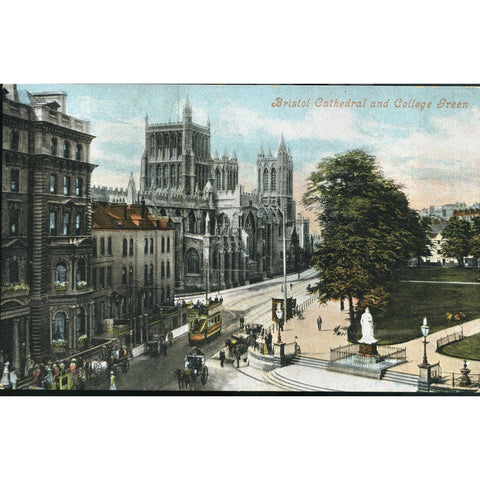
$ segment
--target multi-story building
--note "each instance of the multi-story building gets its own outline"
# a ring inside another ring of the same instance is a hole
[[[67,114],[66,94],[61,92],[29,94],[30,103],[20,103],[15,85],[5,85],[2,90],[3,137],[2,142],[2,249],[1,270],[2,292],[0,314],[0,346],[20,372],[28,355],[37,360],[55,357],[76,349],[79,343],[93,336],[92,317],[92,286],[88,275],[92,249],[91,228],[90,178],[95,165],[91,164],[89,149],[94,136],[90,134],[89,123]]]
[[[94,290],[94,327],[96,335],[109,334],[113,329],[118,337],[123,337],[127,346],[133,346],[145,340],[148,325],[162,323],[158,327],[162,332],[175,328],[181,324],[180,313],[170,315],[173,311],[175,289],[174,268],[174,255],[175,231],[172,223],[167,217],[155,218],[150,214],[145,204],[136,205],[118,204],[96,204],[93,213],[93,253],[91,277]]]

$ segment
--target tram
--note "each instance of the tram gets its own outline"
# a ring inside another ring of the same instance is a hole
[[[189,328],[188,335],[189,345],[198,345],[203,343],[215,336],[221,333],[222,322],[223,300],[215,298],[215,300],[209,299],[206,305],[200,303],[189,305],[187,313],[187,317]]]

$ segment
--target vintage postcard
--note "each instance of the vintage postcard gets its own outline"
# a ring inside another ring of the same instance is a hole
[[[0,340],[0,395],[157,393],[167,395],[236,394],[268,395],[305,394],[474,395],[480,393],[480,87],[472,85],[408,85],[2,84],[2,200]]]

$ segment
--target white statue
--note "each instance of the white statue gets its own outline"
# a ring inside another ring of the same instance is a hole
[[[362,336],[360,343],[367,344],[373,344],[378,342],[374,337],[374,333],[373,320],[372,316],[369,311],[368,306],[361,318]]]

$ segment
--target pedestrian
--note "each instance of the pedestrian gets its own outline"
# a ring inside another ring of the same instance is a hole
[[[322,319],[320,315],[317,318],[317,323],[318,331],[320,331],[322,326]]]
[[[9,378],[11,386],[11,387],[14,391],[16,389],[17,379],[16,368],[12,366],[11,370],[10,368]]]
[[[168,339],[168,342],[170,346],[173,344],[173,334],[170,330],[167,335]]]
[[[224,367],[225,355],[225,354],[224,350],[221,350],[219,355],[220,359],[220,363],[222,368]]]
[[[236,367],[237,365],[237,369],[239,368],[240,358],[241,356],[239,352],[237,351],[235,355],[236,360],[237,364]]]
[[[244,317],[242,316],[240,316],[240,329],[243,330],[244,326]]]
[[[340,303],[340,308],[343,312],[344,308],[344,298],[341,298]]]
[[[11,388],[9,370],[9,361],[7,360],[4,364],[3,374],[0,382],[5,390]]]
[[[110,373],[110,385],[109,390],[117,390],[115,380],[115,375],[113,369]]]

